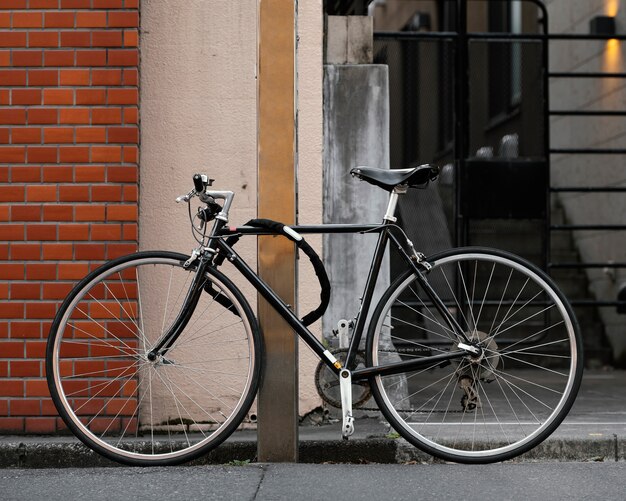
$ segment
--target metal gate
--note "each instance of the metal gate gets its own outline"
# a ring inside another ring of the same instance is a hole
[[[624,299],[588,293],[593,270],[609,273],[626,268],[626,259],[602,260],[581,259],[573,242],[573,232],[609,231],[617,234],[626,229],[622,221],[571,224],[561,207],[563,197],[572,194],[615,196],[626,193],[626,186],[598,182],[591,174],[585,183],[568,183],[566,174],[555,181],[551,176],[551,162],[568,164],[568,158],[626,155],[624,148],[603,145],[551,144],[551,129],[559,126],[561,116],[582,119],[626,116],[625,109],[551,109],[549,94],[556,81],[626,78],[621,71],[550,71],[549,52],[556,44],[607,41],[620,44],[626,37],[609,33],[553,34],[548,33],[548,12],[540,0],[442,0],[416,13],[402,32],[375,32],[374,62],[389,66],[391,167],[406,167],[432,161],[444,166],[439,184],[406,198],[399,212],[418,247],[429,253],[455,245],[485,245],[512,250],[552,273],[573,303],[582,322],[600,326],[599,315],[606,321],[607,310],[626,310]],[[588,334],[590,351],[606,362],[610,357],[604,333],[598,328]]]

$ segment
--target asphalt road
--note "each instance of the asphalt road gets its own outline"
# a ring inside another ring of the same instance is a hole
[[[446,464],[368,465],[255,464],[240,466],[211,466],[154,468],[8,469],[0,470],[0,500],[69,500],[80,499],[116,501],[133,499],[224,500],[315,500],[332,499],[355,500],[481,500],[601,500],[626,499],[626,462],[606,463],[516,463],[474,466]]]

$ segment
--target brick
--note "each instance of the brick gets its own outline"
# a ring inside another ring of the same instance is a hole
[[[89,47],[91,44],[91,33],[87,31],[61,31],[60,34],[60,47]]]
[[[106,66],[107,62],[107,53],[106,49],[100,49],[96,50],[82,50],[76,51],[76,66],[85,66],[89,67],[98,66]]]
[[[25,124],[26,120],[26,110],[14,108],[8,109],[0,109],[0,124],[7,124],[21,125]],[[0,162],[5,162],[4,160],[0,160]]]
[[[41,168],[38,166],[12,166],[11,171],[11,178],[12,182],[37,183],[41,182]]]
[[[43,16],[41,12],[13,12],[13,28],[33,28],[42,27],[43,21]]]
[[[75,62],[75,55],[74,51],[68,50],[61,50],[57,51],[47,50],[44,53],[44,65],[47,66],[61,66],[59,67],[73,66]]]
[[[50,48],[59,46],[59,37],[58,33],[54,32],[47,31],[41,32],[34,32],[30,31],[28,35],[28,47],[43,47]]]
[[[120,124],[122,120],[121,108],[93,108],[92,111],[92,120],[91,118],[93,124]],[[111,89],[109,89],[109,100],[110,96]]]
[[[26,70],[15,70],[12,69],[8,70],[0,70],[0,84],[7,86],[22,86],[26,85],[26,78],[27,74]]]
[[[60,84],[70,86],[74,85],[79,86],[89,85],[90,81],[90,73],[88,69],[65,69],[60,71]]]
[[[139,23],[139,16],[138,12],[134,11],[112,11],[109,13],[108,26],[111,27],[138,27]]]
[[[123,240],[127,240],[136,241],[138,238],[138,231],[137,224],[124,224],[123,227],[122,238]]]
[[[19,339],[40,338],[41,336],[42,323],[38,321],[35,322],[31,321],[16,321],[12,322],[11,329],[11,339]]]
[[[92,72],[92,85],[121,85],[122,81],[122,71],[119,69],[94,69]],[[0,70],[0,75],[2,73]]]
[[[0,361],[0,377],[4,378],[8,376],[8,361]],[[6,412],[2,412],[4,413],[0,413],[0,415],[5,415],[8,413]]]
[[[76,105],[91,105],[106,104],[106,89],[76,89]]]
[[[20,302],[21,303],[9,302],[4,303],[0,303],[0,316],[3,318],[22,318],[24,311],[24,305]]]
[[[129,9],[132,8],[139,8],[139,0],[125,0],[125,8]]]
[[[70,166],[47,166],[43,168],[43,174],[42,178],[43,182],[56,182],[71,183],[74,179],[74,169]]]
[[[4,417],[0,417],[0,429],[4,432],[24,433],[24,419],[22,418]]]
[[[87,166],[76,166],[75,171],[75,182],[105,182],[105,170],[104,166],[97,166],[89,165]]]
[[[89,201],[89,186],[81,186],[83,185],[74,186],[68,185],[70,186],[59,186],[59,201],[64,202]]]
[[[137,66],[139,61],[138,60],[138,51],[135,49],[109,49],[108,58],[108,66]]]
[[[106,27],[107,23],[107,13],[104,11],[80,11],[76,13],[76,28],[87,28]]]
[[[138,86],[138,72],[137,68],[123,68],[123,79],[124,85],[129,86]]]
[[[58,110],[54,109],[28,109],[28,124],[52,124],[57,123],[58,119]]]
[[[9,284],[5,282],[0,282],[0,299],[5,300],[9,299],[9,294],[8,292],[9,288]]]
[[[85,147],[80,147],[60,146],[60,161],[63,163],[80,163],[89,161],[89,148]]]
[[[0,87],[0,105],[9,105],[10,103],[10,91],[7,89],[1,89]]]
[[[107,259],[113,259],[136,252],[138,250],[136,244],[125,244],[110,243],[107,247]]]
[[[26,148],[17,146],[18,147],[0,147],[0,163],[25,163],[26,155]]]
[[[44,89],[44,97],[43,95],[45,105],[70,105],[74,104],[74,91],[71,89]]]
[[[121,147],[117,146],[93,146],[92,149],[92,158],[91,158],[93,162],[101,162],[116,163],[120,162],[122,158],[121,153]]]
[[[106,186],[102,186],[94,187],[91,197],[92,202],[120,202],[122,199],[122,193],[121,186]]]
[[[0,144],[8,144],[9,142],[9,128],[0,128]],[[0,181],[1,182],[7,182],[5,181]]]
[[[76,207],[75,221],[104,221],[106,217],[105,205],[77,205]]]
[[[27,154],[28,162],[33,163],[53,163],[57,162],[58,154],[58,148],[56,147],[32,146],[27,147]]]
[[[41,299],[41,293],[40,288],[38,284],[28,283],[11,283],[11,299]],[[1,347],[0,352],[1,354]]]
[[[43,318],[47,319],[51,319],[55,316],[56,312],[56,303],[36,302],[31,303],[26,303],[26,317],[30,319]]]
[[[41,412],[41,403],[39,399],[35,400],[10,400],[10,411],[12,416],[38,416]]]
[[[27,240],[32,241],[41,240],[43,241],[48,240],[56,240],[57,236],[57,229],[56,225],[44,224],[36,225],[38,224],[31,224],[26,226],[26,230]]]
[[[93,0],[93,8],[122,8],[124,7],[123,2],[123,0]]]
[[[43,210],[43,221],[73,221],[73,206],[52,204],[50,205],[44,205]]]
[[[137,221],[138,214],[136,205],[124,205],[116,206],[112,205],[107,207],[107,221]]]
[[[42,91],[39,89],[13,89],[12,92],[12,97],[11,97],[13,105],[42,105]]]
[[[26,191],[27,201],[32,202],[43,202],[56,201],[57,197],[57,187],[53,185],[38,185],[34,186],[27,186]]]
[[[12,128],[12,144],[28,144],[41,143],[42,135],[42,129],[38,127],[34,127],[30,128]]]
[[[89,271],[88,265],[85,263],[63,263],[58,265],[59,280],[67,280],[71,279],[73,280],[77,280],[81,279],[87,275]]]
[[[123,47],[123,31],[106,30],[108,31],[94,31],[92,34],[92,47]]]
[[[138,171],[137,167],[133,166],[132,167],[126,166],[111,166],[107,168],[107,182],[137,182],[138,178]]]
[[[4,222],[9,221],[9,206],[3,205],[1,206],[0,207],[0,221]],[[0,249],[3,249],[6,244],[0,244]],[[0,252],[0,256],[1,255],[5,254],[1,251]]]
[[[25,244],[11,243],[11,255],[12,259],[31,260],[39,260],[41,256],[41,244]]]
[[[15,206],[11,207],[11,216],[13,221],[41,221],[41,207],[38,205],[30,205],[25,205]]]
[[[61,109],[60,112],[59,122],[63,124],[86,124],[90,123],[90,110],[87,108],[71,108],[69,109]]]
[[[41,50],[26,50],[22,51],[14,50],[13,53],[13,66],[17,67],[34,66],[41,66],[43,61],[43,54]]]
[[[20,380],[4,380],[2,386],[1,394],[3,396],[24,397],[24,382]],[[0,353],[2,353],[2,347],[0,344]]]
[[[126,163],[138,163],[138,147],[136,146],[124,146],[123,157],[123,162]]]
[[[54,86],[58,85],[59,80],[58,75],[59,74],[58,70],[28,70],[28,84],[31,86]]]
[[[46,352],[46,341],[26,341],[26,358],[45,358]],[[26,396],[46,396],[46,394],[40,395],[28,395],[28,392]]]
[[[4,280],[23,280],[25,275],[25,269],[23,264],[15,263],[0,263],[0,276]]]
[[[44,128],[44,143],[74,143],[74,129],[70,127],[55,127],[53,128]]]
[[[57,9],[59,5],[58,0],[29,0],[29,7],[32,9]]]
[[[138,143],[138,127],[110,127],[108,130],[108,143]]]
[[[23,202],[25,199],[25,190],[23,186],[0,186],[0,202]],[[1,149],[0,151],[0,158],[2,158]]]
[[[9,12],[0,12],[0,27],[3,28],[10,28],[11,24],[11,13]]]
[[[75,12],[66,12],[60,11],[58,12],[45,12],[44,17],[44,26],[47,28],[70,28],[75,26]]]
[[[80,260],[105,260],[105,244],[94,244],[90,243],[88,244],[75,244],[75,259]]]
[[[139,43],[139,35],[137,30],[127,30],[125,31],[124,32],[124,44],[123,42],[124,47],[138,47]]]
[[[71,260],[73,257],[73,246],[70,244],[62,244],[51,243],[47,244],[42,244],[42,256],[44,260]]]
[[[89,224],[59,224],[59,240],[67,241],[68,240],[73,240],[84,241],[89,239]]]
[[[24,431],[29,434],[49,434],[54,433],[57,429],[56,423],[57,419],[53,417],[26,417],[24,420]],[[33,394],[28,396],[34,396]]]
[[[91,127],[89,128],[76,128],[76,143],[106,143],[106,129],[103,127]]]
[[[55,282],[49,283],[43,283],[43,293],[42,295],[44,300],[53,300],[55,299],[60,300],[64,299],[70,292],[74,285],[73,281],[70,283]]]
[[[65,9],[87,9],[91,8],[91,0],[61,0],[60,8]]]
[[[57,264],[41,263],[32,263],[26,265],[26,280],[52,280],[56,279],[57,275]]]
[[[122,235],[121,225],[117,224],[93,224],[91,228],[91,239],[95,241],[102,240],[120,240]]]
[[[0,50],[0,67],[5,67],[10,66],[11,52],[8,50]]]
[[[0,47],[26,47],[27,36],[26,32],[8,31],[3,31],[2,35],[0,38]]]

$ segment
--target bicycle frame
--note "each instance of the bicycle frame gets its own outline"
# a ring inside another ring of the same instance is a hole
[[[354,369],[354,363],[359,344],[362,338],[373,296],[377,278],[388,243],[394,244],[400,254],[413,269],[422,288],[428,295],[451,329],[459,335],[466,343],[470,343],[460,326],[428,283],[415,260],[409,256],[398,239],[392,232],[397,227],[388,221],[381,224],[334,224],[303,226],[290,226],[291,229],[299,234],[341,233],[345,234],[356,233],[378,233],[379,235],[365,287],[352,338],[349,345],[345,368],[352,369],[352,379],[357,380],[367,379],[372,376],[400,373],[412,369],[416,369],[467,355],[467,351],[461,350],[439,355],[372,368]],[[266,230],[252,227],[243,226],[230,228],[222,227],[217,233],[216,246],[242,275],[250,282],[264,299],[270,304],[304,341],[337,375],[342,367],[316,337],[307,329],[284,301],[261,279],[223,238],[237,234],[242,235],[269,235]]]
[[[227,242],[227,237],[238,235],[270,235],[269,230],[249,226],[227,227],[228,210],[234,196],[232,192],[209,192],[212,196],[225,199],[224,209],[216,217],[210,233],[208,246],[202,248],[202,252],[195,251],[186,266],[199,257],[196,275],[178,317],[170,329],[155,345],[147,357],[152,360],[159,354],[163,355],[173,344],[188,322],[207,280],[206,276],[208,268],[215,267],[213,257],[218,254],[225,257],[254,287],[258,292],[333,372],[338,375],[345,368],[351,371],[353,380],[362,380],[379,375],[390,375],[427,367],[471,354],[480,356],[481,350],[471,342],[454,317],[424,277],[423,271],[428,271],[429,267],[412,249],[412,244],[407,241],[412,251],[412,256],[392,231],[404,232],[395,224],[394,214],[399,194],[404,193],[404,188],[391,192],[387,211],[381,224],[326,224],[322,225],[290,226],[291,230],[299,234],[331,234],[378,233],[378,238],[357,316],[344,367],[307,328],[284,301],[262,280]],[[355,361],[359,345],[362,339],[378,276],[387,246],[390,242],[414,272],[419,285],[427,295],[450,328],[459,338],[458,350],[436,355],[374,367],[356,369]]]

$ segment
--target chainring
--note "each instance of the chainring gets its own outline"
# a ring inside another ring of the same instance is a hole
[[[339,383],[339,377],[322,361],[320,361],[315,372],[315,385],[318,393],[323,401],[336,408],[341,408],[341,395]],[[366,380],[352,381],[352,408],[358,408],[368,401],[371,396],[371,388]],[[330,351],[343,365],[347,356],[347,349],[339,349]],[[356,357],[357,367],[364,367],[365,363],[364,354],[361,352],[357,352]]]

